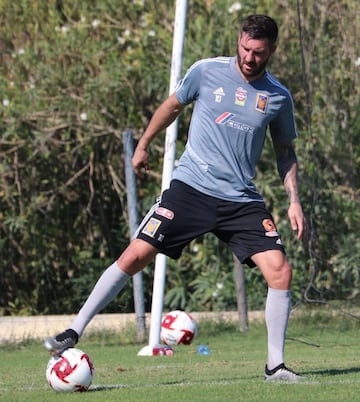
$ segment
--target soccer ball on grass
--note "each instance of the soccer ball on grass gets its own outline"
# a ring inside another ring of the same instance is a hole
[[[94,374],[94,366],[89,356],[84,352],[75,348],[70,348],[57,355],[53,355],[48,362],[46,370],[46,378],[50,386],[54,391],[61,392],[82,392],[88,389],[92,382]]]
[[[190,345],[194,339],[197,333],[197,325],[195,321],[190,314],[180,310],[175,310],[164,315],[162,319],[161,326],[160,335],[161,341],[167,345],[172,346],[181,344]]]

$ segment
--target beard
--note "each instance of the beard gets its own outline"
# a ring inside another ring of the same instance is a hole
[[[264,63],[257,64],[253,62],[249,63],[247,63],[243,62],[240,56],[239,52],[237,52],[237,62],[240,69],[240,70],[245,78],[250,79],[262,75],[266,68],[268,61],[270,57],[263,62]]]

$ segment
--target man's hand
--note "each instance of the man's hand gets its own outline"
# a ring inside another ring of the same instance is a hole
[[[288,211],[288,215],[293,232],[297,232],[297,239],[301,240],[306,241],[307,237],[307,227],[306,222],[300,202],[291,202]]]
[[[142,168],[146,172],[150,172],[149,155],[147,150],[150,144],[156,135],[170,125],[177,117],[185,106],[178,101],[174,92],[161,104],[152,117],[143,135],[140,139],[137,146],[132,159],[132,163],[134,171],[138,176],[143,177]]]
[[[146,173],[150,171],[149,156],[148,151],[144,148],[140,146],[138,146],[135,150],[132,160],[132,164],[135,174],[139,176],[139,177],[143,177],[144,175],[142,171],[142,169],[144,169]]]

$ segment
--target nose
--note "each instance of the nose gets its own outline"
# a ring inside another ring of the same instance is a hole
[[[253,52],[250,51],[246,53],[245,57],[245,61],[248,62],[248,63],[253,61],[254,60],[254,56]]]

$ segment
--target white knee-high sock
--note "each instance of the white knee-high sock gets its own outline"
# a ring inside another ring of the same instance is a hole
[[[124,286],[130,277],[118,267],[117,262],[115,262],[110,266],[108,267],[100,277],[88,298],[73,321],[69,328],[74,329],[78,334],[80,338],[85,328],[95,315],[99,312],[117,296],[120,291]]]
[[[270,370],[276,367],[280,364],[284,362],[284,349],[286,332],[291,306],[291,290],[281,290],[269,288],[268,289],[265,312],[265,318],[268,336],[268,356],[267,365],[269,370]]]

